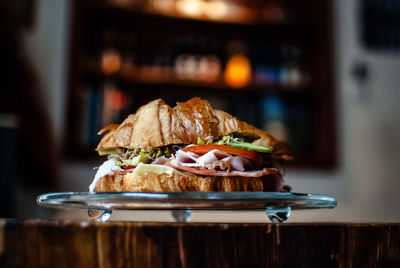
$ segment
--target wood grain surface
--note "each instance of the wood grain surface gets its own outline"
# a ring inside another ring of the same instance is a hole
[[[0,267],[177,267],[400,267],[400,224],[317,224],[231,224],[179,223],[149,223],[119,222],[101,223],[82,221],[48,220],[0,220]]]

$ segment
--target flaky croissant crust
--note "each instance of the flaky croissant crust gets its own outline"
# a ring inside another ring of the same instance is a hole
[[[266,132],[238,119],[235,117],[221,110],[214,110],[208,101],[196,97],[184,102],[178,102],[176,106],[172,108],[161,99],[154,100],[139,108],[135,114],[131,114],[119,125],[114,124],[105,127],[98,134],[108,132],[101,140],[96,149],[96,151],[120,147],[129,149],[142,148],[146,149],[175,144],[196,144],[199,138],[206,141],[210,138],[216,138],[234,133],[239,133],[254,140],[256,144],[270,146],[275,148],[274,154],[282,159],[291,159],[291,153],[287,146],[274,138]]]

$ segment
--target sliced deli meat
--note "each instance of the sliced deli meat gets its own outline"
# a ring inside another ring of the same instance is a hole
[[[203,168],[211,170],[222,170],[231,171],[235,170],[240,171],[252,170],[256,168],[253,163],[248,159],[242,156],[234,156],[230,154],[220,150],[214,149],[200,156],[194,153],[189,151],[179,150],[176,154],[176,163],[183,166],[197,168]]]
[[[196,154],[201,155],[209,153],[211,151],[217,150],[217,152],[231,155],[242,156],[250,160],[253,164],[259,168],[262,166],[262,162],[263,160],[262,156],[255,152],[241,148],[234,147],[225,145],[215,144],[205,144],[207,145],[202,145],[188,146],[182,149],[183,151],[188,152],[192,152]]]
[[[240,156],[235,156],[230,159],[230,163],[233,169],[240,171],[250,170],[253,169],[253,165],[252,164],[247,158]]]
[[[186,152],[182,150],[178,150],[175,155],[175,157],[179,163],[195,163],[196,161],[200,156],[192,152]]]
[[[280,172],[278,169],[274,168],[264,168],[261,170],[239,171],[235,170],[227,171],[223,170],[209,169],[201,167],[193,167],[177,163],[178,162],[174,159],[170,159],[164,164],[166,165],[174,168],[178,170],[183,171],[190,172],[196,174],[208,176],[232,176],[255,177],[259,177],[271,174],[279,174],[280,176]]]

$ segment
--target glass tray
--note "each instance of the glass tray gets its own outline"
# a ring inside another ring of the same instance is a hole
[[[272,222],[277,223],[286,221],[289,217],[292,210],[305,209],[332,208],[336,207],[337,202],[334,198],[327,196],[315,194],[290,193],[274,192],[190,192],[168,193],[145,193],[125,192],[117,193],[95,192],[57,192],[55,193],[48,193],[38,196],[37,202],[40,206],[54,208],[80,208],[88,210],[88,214],[91,219],[104,222],[109,219],[113,210],[172,210],[172,214],[177,222],[183,222],[189,221],[193,210],[265,210],[267,216]]]

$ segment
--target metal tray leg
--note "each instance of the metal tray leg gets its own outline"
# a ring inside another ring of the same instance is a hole
[[[105,209],[91,208],[89,207],[87,211],[90,219],[101,222],[105,222],[110,218],[112,213],[112,209]]]
[[[266,207],[266,209],[265,211],[268,218],[274,223],[282,223],[286,221],[289,217],[291,213],[291,208],[289,207]]]
[[[172,211],[172,215],[176,222],[189,222],[191,220],[192,214],[192,210],[188,209],[183,209],[185,210],[174,210]]]

